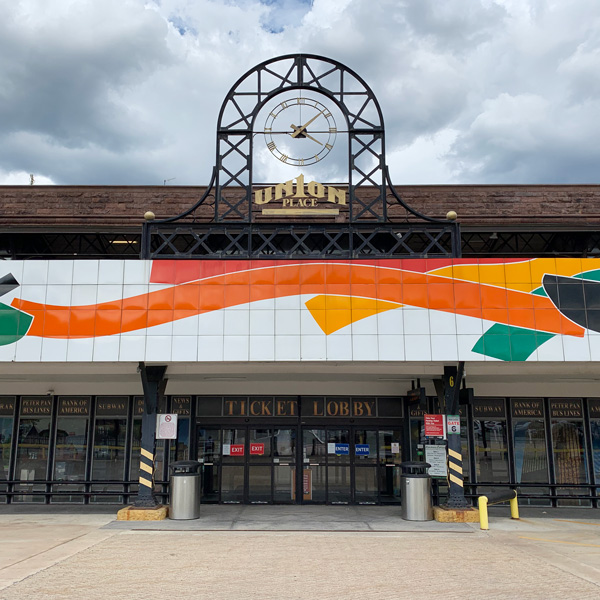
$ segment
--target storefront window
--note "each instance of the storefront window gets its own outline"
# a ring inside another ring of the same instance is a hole
[[[557,484],[588,484],[587,465],[585,454],[585,439],[583,425],[583,417],[581,399],[551,399],[550,404],[552,439],[552,446],[554,462],[555,480]],[[559,487],[556,495],[588,495],[588,490],[579,488]],[[558,505],[581,506],[589,506],[591,501],[582,499],[558,499]]]
[[[508,436],[504,398],[476,398],[473,407],[473,425],[475,460],[476,476],[478,483],[509,483]],[[494,488],[478,487],[478,492],[483,493]]]
[[[546,434],[545,430],[543,401],[539,399],[512,399],[513,423],[513,433],[515,460],[515,477],[518,484],[549,483]],[[551,490],[547,487],[543,487],[520,485],[518,492],[524,494],[549,496]],[[519,502],[523,504],[540,505],[550,505],[550,499],[537,499],[520,496]]]
[[[56,426],[56,436],[53,473],[52,481],[65,482],[60,484],[54,483],[52,489],[53,494],[52,503],[69,502],[83,503],[85,497],[75,493],[84,491],[84,483],[74,483],[85,481],[89,419],[91,399],[87,397],[58,397],[58,414]]]
[[[115,482],[124,481],[125,471],[125,456],[127,421],[128,397],[98,397],[97,401],[93,451],[92,472],[92,480],[114,482],[93,486],[93,492],[100,492],[123,491],[123,485]],[[93,502],[108,503],[122,502],[122,495],[99,494],[91,497]]]
[[[595,483],[600,484],[600,398],[589,399],[589,411],[591,431],[591,440],[593,460],[593,468],[595,476]],[[600,492],[600,488],[597,488],[596,492],[597,496]]]
[[[45,481],[47,477],[47,471],[52,405],[52,398],[45,396],[30,396],[21,398],[21,414],[19,425],[15,478],[23,483],[18,484],[15,491],[24,493],[14,496],[15,502],[45,502],[46,483],[37,484],[33,481]]]
[[[10,461],[10,455],[11,451],[15,401],[15,397],[4,397],[0,399],[0,501],[6,501],[6,496],[2,496],[2,493],[7,491],[7,486],[1,482],[8,480]]]

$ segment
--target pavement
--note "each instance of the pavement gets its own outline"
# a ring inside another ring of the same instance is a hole
[[[87,507],[0,505],[0,600],[47,599],[176,599],[352,600],[429,599],[435,595],[451,598],[562,598],[600,598],[600,509],[537,509],[522,507],[520,521],[511,520],[507,507],[490,507],[490,531],[479,531],[479,524],[449,524],[402,521],[399,507],[353,506],[276,506],[202,505],[200,519],[191,521],[116,522],[117,506],[91,506]]]

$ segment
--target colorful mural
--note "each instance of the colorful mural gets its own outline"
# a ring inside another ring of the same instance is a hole
[[[600,340],[600,259],[394,260],[238,261],[4,261],[0,266],[0,360],[113,360],[420,360],[599,360],[596,334]]]

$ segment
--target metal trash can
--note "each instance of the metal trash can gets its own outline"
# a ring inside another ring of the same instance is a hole
[[[424,521],[433,520],[433,511],[431,497],[431,478],[427,472],[427,470],[431,465],[425,462],[418,462],[410,461],[399,464],[402,470],[401,481],[401,516],[404,520],[419,521]]]
[[[169,518],[176,520],[183,520],[198,519],[200,515],[200,475],[198,472],[201,463],[194,460],[174,461],[170,466],[171,471],[170,486],[170,495]]]

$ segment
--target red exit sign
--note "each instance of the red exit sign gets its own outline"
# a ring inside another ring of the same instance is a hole
[[[253,455],[264,455],[264,443],[250,443],[250,454]]]
[[[243,456],[244,454],[244,445],[242,444],[232,444],[230,447],[230,455],[235,456]]]

